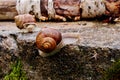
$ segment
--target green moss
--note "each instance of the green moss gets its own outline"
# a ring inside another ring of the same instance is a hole
[[[118,62],[113,63],[113,65],[105,71],[104,80],[120,80],[120,60],[116,61]]]
[[[4,77],[4,80],[27,80],[26,74],[25,71],[22,70],[22,64],[20,60],[18,60],[13,64],[11,66],[11,72]]]

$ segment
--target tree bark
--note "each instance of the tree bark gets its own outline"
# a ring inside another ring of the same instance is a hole
[[[15,15],[17,15],[16,6],[16,0],[0,0],[0,20],[13,20]]]
[[[88,0],[81,2],[83,0],[52,0],[54,1],[54,5],[53,5],[55,12],[56,15],[60,17],[59,18],[60,20],[61,16],[68,19],[69,18],[75,20],[73,19],[77,19],[74,17],[78,17],[77,16],[81,18],[93,18],[103,16],[101,15],[115,16],[119,17],[120,15],[120,1],[118,0],[115,3],[114,1],[110,2],[108,1],[110,0],[105,0],[104,2],[101,0],[94,0],[92,1]],[[19,11],[17,12],[16,8],[17,0],[0,0],[0,20],[13,20],[16,15],[18,15]],[[41,11],[41,15],[45,17],[49,17],[49,14],[48,14],[50,10],[48,10],[48,0],[41,0],[41,4],[40,7]],[[27,8],[29,7],[32,2],[30,2],[30,4],[28,4],[25,6],[23,11],[28,9],[30,9],[28,10],[30,11],[26,13],[30,13],[33,14],[39,19],[40,19],[38,15],[35,15],[39,13],[34,13],[36,12],[34,11],[39,10],[35,7],[36,4],[33,5],[29,8],[31,9]],[[106,14],[106,10],[108,9],[108,14]],[[23,6],[26,4],[22,4]],[[34,0],[33,0],[33,2],[34,4]],[[38,12],[40,11],[36,11]],[[22,0],[21,1],[22,3]]]
[[[105,9],[104,4],[100,4],[99,3],[103,1],[98,1],[94,0],[94,2],[98,3],[100,5],[97,7],[96,8],[96,3],[95,5],[92,1],[80,2],[80,0],[53,0],[53,4],[54,4],[53,6],[55,11],[55,15],[56,14],[60,16],[64,16],[63,17],[72,19],[77,16],[80,16],[81,18],[81,13],[83,17],[92,18],[97,17],[95,16],[100,16],[104,13]],[[0,0],[0,20],[6,20],[4,19],[10,20],[8,19],[13,19],[15,15],[17,15],[19,13],[20,15],[21,13],[24,14],[33,12],[31,13],[38,17],[40,20],[40,15],[38,15],[41,14],[42,16],[49,17],[49,13],[51,8],[50,7],[52,6],[48,6],[51,4],[48,4],[48,0],[41,0],[40,5],[40,9],[41,9],[40,14],[39,12],[39,11],[36,6],[38,5],[39,7],[39,4],[35,4],[35,1],[34,0],[31,2],[32,1],[28,1],[28,4],[26,1],[22,1],[17,3],[17,0]],[[92,8],[89,11],[88,7]],[[86,15],[85,17],[82,13],[86,14]],[[95,6],[90,6],[93,4]],[[81,11],[82,10],[79,9],[86,9]],[[25,2],[25,4],[21,3],[24,2]],[[18,4],[17,8],[16,5],[16,4]],[[87,7],[86,4],[89,4]],[[82,8],[80,6],[81,4]],[[21,5],[23,6],[19,6],[20,5]],[[99,8],[100,10],[97,9]],[[19,8],[21,7],[21,9]],[[22,10],[23,8],[23,12]],[[17,10],[18,12],[17,14]]]

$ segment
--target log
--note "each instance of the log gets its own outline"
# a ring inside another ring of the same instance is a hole
[[[16,8],[16,0],[0,0],[0,20],[13,20],[14,19],[14,15],[15,16],[18,14]]]
[[[19,14],[27,14],[29,13],[35,15],[35,17],[41,20],[46,20],[57,19],[65,21],[68,19],[74,20],[80,20],[82,18],[92,18],[99,17],[103,15],[112,16],[112,15],[116,16],[116,14],[119,18],[120,14],[120,8],[119,10],[120,5],[120,1],[119,0],[115,1],[109,2],[109,0],[92,0],[31,0],[33,1],[29,0],[0,0],[0,20],[9,20],[14,19],[15,16]],[[106,10],[107,12],[109,14],[106,14]]]
[[[49,10],[48,12],[50,6],[48,4],[48,0],[42,0],[40,1],[41,3],[42,4],[37,6],[40,6],[40,10],[41,10],[40,12],[38,8],[37,10],[35,9],[39,7],[35,6],[38,4],[35,4],[36,1],[38,1],[40,0],[32,0],[33,2],[33,3],[29,1],[21,0],[20,0],[21,2],[22,3],[18,2],[18,5],[22,5],[22,10],[18,9],[21,7],[17,6],[19,7],[16,7],[17,3],[17,0],[0,0],[0,12],[1,10],[0,15],[0,20],[7,20],[5,19],[9,20],[15,18],[13,17],[19,14],[25,14],[27,13],[34,14],[38,19],[41,15],[47,17],[48,17],[50,12],[50,16],[52,14]],[[78,0],[75,1],[75,0],[71,0],[71,2],[72,4],[67,3],[70,1],[67,0],[67,2],[63,1],[65,0],[60,1],[58,0],[54,0],[54,4],[57,4],[55,5],[54,6],[55,11],[56,9],[56,14],[66,16],[75,16],[79,15],[78,16],[80,15],[79,8],[80,1]],[[61,18],[59,19],[63,18],[60,16],[56,16],[56,18]],[[67,8],[65,7],[69,8],[68,10],[64,8]],[[34,10],[34,11],[32,10],[33,8]],[[28,5],[30,6],[25,6]],[[74,1],[74,3],[72,2]],[[71,6],[72,5],[74,6]]]

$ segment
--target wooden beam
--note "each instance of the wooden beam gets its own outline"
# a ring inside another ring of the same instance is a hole
[[[17,15],[16,6],[16,0],[0,0],[0,20],[13,20],[15,15]]]

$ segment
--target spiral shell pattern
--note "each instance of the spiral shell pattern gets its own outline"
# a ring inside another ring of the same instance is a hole
[[[23,29],[27,27],[28,26],[24,26],[24,24],[35,24],[36,20],[35,19],[32,15],[28,14],[25,14],[21,15],[15,16],[15,21],[16,25],[19,29]]]
[[[39,33],[36,38],[36,45],[38,48],[39,49],[42,51],[47,53],[52,52],[61,41],[62,39],[61,33],[58,31],[54,29],[50,28],[43,28]]]

